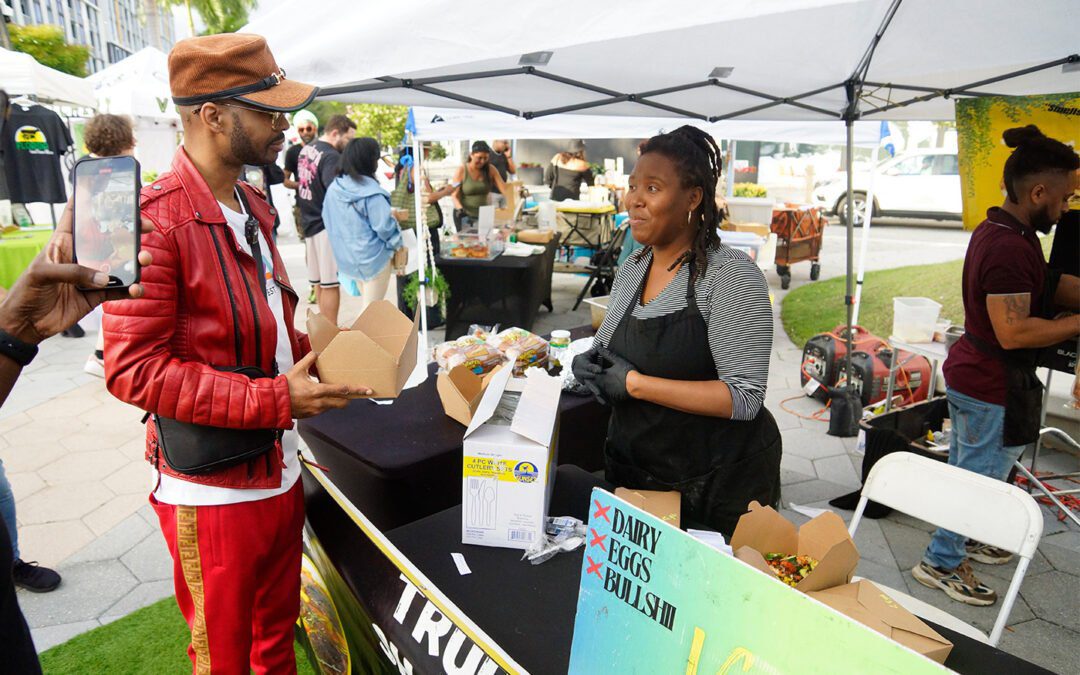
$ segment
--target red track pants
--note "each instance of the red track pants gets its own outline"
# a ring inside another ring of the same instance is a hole
[[[304,505],[300,480],[291,490],[275,497],[259,501],[215,506],[177,506],[159,503],[151,494],[150,498],[174,562],[174,584],[177,603],[191,630],[191,642],[187,650],[196,675],[296,674],[293,628],[298,616],[300,604],[300,575]]]

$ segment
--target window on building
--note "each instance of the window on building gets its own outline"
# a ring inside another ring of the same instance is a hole
[[[39,24],[43,22],[43,17],[40,0],[34,0],[33,11],[35,22]]]

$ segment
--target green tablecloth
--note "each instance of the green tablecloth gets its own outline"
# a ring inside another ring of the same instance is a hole
[[[22,272],[26,269],[37,254],[44,249],[52,234],[52,229],[39,231],[25,232],[14,232],[0,237],[0,287],[7,289],[11,287]]]

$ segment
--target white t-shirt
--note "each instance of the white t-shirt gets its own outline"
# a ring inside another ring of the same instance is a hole
[[[281,440],[285,465],[283,469],[281,486],[277,488],[255,489],[226,488],[199,484],[162,474],[158,484],[158,472],[153,470],[153,484],[158,486],[154,494],[158,501],[166,504],[196,506],[219,505],[254,501],[270,498],[288,491],[298,480],[300,473],[298,454],[299,439],[294,420],[294,428],[285,431]],[[273,264],[270,254],[270,249],[260,228],[258,236],[267,276],[266,281],[267,300],[277,323],[277,343],[275,355],[279,373],[284,373],[294,365],[289,334],[285,323],[281,290],[273,279]],[[245,236],[246,216],[218,203],[239,245],[250,255],[251,251]]]

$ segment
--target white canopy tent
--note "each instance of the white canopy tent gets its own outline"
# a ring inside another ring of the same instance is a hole
[[[748,0],[591,3],[569,0],[515,5],[512,18],[477,0],[431,0],[425,3],[361,5],[345,0],[328,0],[322,12],[336,19],[323,30],[300,34],[292,29],[294,8],[283,3],[244,29],[266,36],[277,59],[292,77],[323,86],[322,96],[339,100],[491,109],[530,120],[557,114],[681,117],[714,123],[729,119],[804,121],[829,120],[848,129],[848,190],[854,123],[860,119],[952,120],[952,97],[1080,91],[1080,60],[1076,39],[1080,8],[1076,0],[951,0]],[[848,212],[848,324],[853,290],[852,212]]]
[[[472,140],[478,138],[536,139],[588,138],[647,138],[689,122],[669,117],[626,117],[599,115],[560,114],[529,120],[499,112],[477,109],[416,106],[413,110],[417,140]],[[846,134],[842,125],[825,121],[800,122],[731,120],[712,124],[696,120],[689,121],[719,139],[746,141],[765,141],[841,145],[846,144]],[[869,147],[877,144],[879,139],[879,124],[872,122],[858,122],[855,126],[855,145]]]
[[[32,96],[44,103],[92,108],[97,105],[91,86],[85,79],[73,76],[42,65],[29,55],[0,48],[0,87],[12,97],[23,95]]]
[[[131,116],[134,123],[137,143],[136,154],[144,172],[151,171],[159,173],[168,170],[177,147],[181,121],[172,102],[169,88],[167,58],[166,54],[152,47],[147,47],[87,78],[91,84],[101,112]]]

